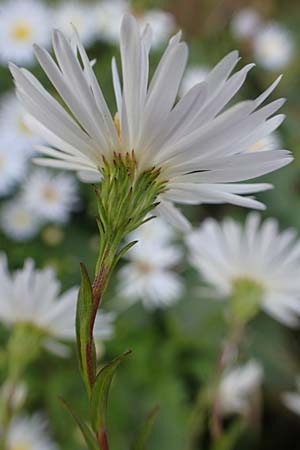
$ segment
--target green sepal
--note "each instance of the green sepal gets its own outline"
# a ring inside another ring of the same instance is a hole
[[[113,377],[118,366],[123,359],[133,351],[129,350],[124,353],[106,365],[99,371],[92,389],[90,401],[91,421],[92,426],[95,432],[97,432],[101,429],[106,429],[106,416],[108,401],[108,397],[111,384]]]
[[[147,417],[137,435],[132,445],[130,450],[145,450],[147,444],[152,430],[159,411],[159,407],[157,406],[149,413]]]
[[[79,417],[72,409],[68,404],[63,398],[59,398],[66,409],[70,414],[80,429],[89,450],[99,450],[99,447],[96,439],[92,431],[86,423],[82,421]]]
[[[82,376],[89,393],[90,390],[90,384],[88,371],[86,353],[87,355],[87,347],[89,339],[90,318],[92,309],[93,297],[92,287],[86,267],[81,262],[80,266],[81,272],[81,284],[78,296],[76,318],[76,325],[77,347],[80,366]],[[94,342],[92,342],[93,347],[92,356],[92,365],[94,372],[96,369],[96,354],[94,346]]]

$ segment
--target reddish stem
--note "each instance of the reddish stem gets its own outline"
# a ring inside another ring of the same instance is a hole
[[[100,450],[109,450],[109,446],[108,441],[106,430],[103,428],[101,428],[99,432],[98,431],[97,436],[99,447]]]

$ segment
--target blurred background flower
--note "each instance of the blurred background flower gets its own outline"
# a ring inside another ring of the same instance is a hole
[[[300,146],[300,66],[299,62],[300,16],[298,0],[276,1],[225,0],[221,2],[198,0],[5,0],[0,5],[0,249],[7,254],[12,272],[23,267],[25,258],[34,258],[38,273],[52,267],[61,283],[63,293],[79,282],[79,261],[85,261],[91,270],[97,257],[98,245],[95,218],[97,214],[92,185],[79,183],[71,174],[34,166],[31,160],[37,145],[43,145],[44,141],[30,131],[31,118],[26,115],[15,97],[13,83],[7,67],[9,61],[28,67],[57,99],[56,95],[33,56],[32,42],[51,49],[51,28],[58,28],[71,35],[73,25],[77,28],[102,86],[113,116],[116,110],[111,78],[111,59],[116,57],[122,16],[130,10],[142,24],[150,23],[154,29],[154,49],[151,55],[151,74],[158,62],[170,36],[181,29],[190,47],[189,65],[181,86],[180,95],[204,79],[215,64],[230,51],[238,49],[243,59],[239,67],[254,62],[258,67],[249,73],[247,82],[233,100],[256,99],[283,71],[284,75],[272,98],[284,97],[288,100],[282,110],[287,117],[278,134],[270,133],[266,139],[258,139],[245,152],[265,151],[281,148],[293,150],[295,162],[278,173],[262,176],[261,183],[273,183],[276,189],[256,195],[267,207],[261,219],[275,218],[278,223],[278,233],[268,226],[269,248],[265,255],[274,274],[285,274],[289,284],[291,272],[286,273],[286,259],[275,253],[293,233],[291,227],[298,233],[300,228],[300,176],[298,150]],[[190,264],[188,253],[198,251],[195,241],[187,251],[184,235],[175,233],[163,222],[153,219],[129,238],[142,240],[121,263],[107,293],[107,298],[120,313],[116,316],[106,313],[97,345],[102,348],[100,364],[132,346],[134,354],[122,367],[112,391],[110,407],[111,448],[121,448],[132,439],[132,429],[139,426],[141,417],[157,402],[162,408],[149,445],[149,450],[162,449],[182,450],[186,446],[191,410],[201,389],[207,389],[215,378],[216,363],[221,345],[227,333],[226,313],[227,303],[212,301],[205,274]],[[233,415],[244,416],[253,406],[251,400],[260,398],[260,432],[251,422],[232,446],[238,450],[296,449],[300,441],[298,396],[296,380],[300,367],[300,333],[298,327],[283,327],[282,320],[295,323],[298,304],[284,298],[277,311],[278,321],[260,311],[247,326],[246,338],[240,350],[241,357],[226,372],[221,384],[225,431],[230,429]],[[39,359],[25,376],[26,406],[29,412],[43,410],[47,415],[55,444],[48,437],[41,416],[22,416],[12,424],[10,450],[30,448],[76,450],[83,448],[81,437],[57,400],[61,395],[73,402],[76,411],[85,411],[83,387],[79,378],[75,358],[56,359],[53,352],[64,353],[60,339],[51,337],[42,342],[51,352],[42,351]],[[247,216],[243,208],[227,205],[200,205],[192,209],[185,205],[181,209],[195,227],[209,217],[219,222],[230,215],[240,230]],[[1,310],[15,304],[13,276],[5,270],[1,277]],[[71,330],[74,319],[74,301],[66,309],[57,323],[63,333]],[[22,310],[13,308],[13,320],[3,318],[0,328],[0,341],[4,349],[8,334],[15,326],[12,322]],[[47,282],[35,300],[38,307],[33,310],[32,321],[40,319],[38,312],[45,306],[45,293],[53,286],[54,280]],[[233,254],[240,241],[235,235],[230,238],[230,247],[225,264],[228,270],[232,267]],[[207,448],[209,421],[204,413],[204,434],[196,442],[195,449]],[[210,252],[223,249],[224,235],[216,234],[217,244],[213,249],[208,238],[202,239]],[[0,351],[0,378],[4,380],[5,361]],[[257,253],[265,248],[267,241],[264,237],[256,247]],[[207,271],[210,258],[204,256],[203,263]],[[25,292],[24,288],[19,299],[24,308]],[[73,339],[67,344],[75,356]],[[258,275],[263,276],[262,270],[255,266]],[[298,249],[296,242],[289,254]],[[244,268],[235,260],[235,267]]]

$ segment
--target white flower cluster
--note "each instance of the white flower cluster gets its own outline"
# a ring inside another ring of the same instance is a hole
[[[58,3],[56,7],[50,7],[40,0],[7,0],[1,4],[0,25],[0,63],[5,65],[10,61],[26,65],[32,64],[34,60],[34,55],[31,44],[35,43],[47,47],[50,43],[51,30],[55,28],[59,29],[69,36],[73,35],[73,27],[76,28],[84,45],[90,45],[97,40],[101,40],[110,44],[116,44],[119,40],[120,24],[124,14],[131,11],[131,6],[129,0],[105,0],[94,2],[82,2],[78,0],[66,0]],[[175,21],[171,14],[159,9],[155,9],[139,14],[139,20],[142,26],[149,23],[153,27],[154,35],[154,44],[158,47],[168,38],[175,26]]]
[[[172,227],[161,219],[157,218],[144,223],[139,229],[128,236],[128,242],[138,240],[137,244],[126,254],[127,263],[118,271],[119,284],[118,288],[119,294],[123,301],[126,300],[127,304],[140,300],[146,308],[151,309],[168,306],[179,300],[183,292],[183,283],[176,271],[174,270],[181,260],[182,254],[179,248],[175,245],[174,240],[175,236]]]
[[[30,259],[26,260],[23,269],[17,271],[12,274],[8,273],[7,260],[5,254],[0,254],[0,322],[9,327],[16,325],[30,325],[38,330],[43,336],[43,345],[49,350],[64,356],[68,349],[58,341],[70,341],[75,340],[75,322],[78,288],[75,287],[69,290],[62,295],[59,294],[61,286],[53,269],[49,267],[41,270],[35,269],[34,262]],[[113,331],[114,314],[110,313],[99,313],[96,321],[95,332],[95,338],[101,340],[111,338]]]
[[[238,39],[243,40],[247,39],[252,47],[254,55],[254,59],[263,67],[268,70],[275,71],[281,70],[291,63],[295,55],[295,46],[291,35],[285,27],[279,23],[274,21],[265,22],[258,12],[258,11],[249,7],[239,10],[234,16],[231,23],[232,34]]]

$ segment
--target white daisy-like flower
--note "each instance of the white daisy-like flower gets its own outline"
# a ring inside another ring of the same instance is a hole
[[[261,23],[261,18],[258,12],[254,8],[249,7],[238,10],[234,15],[231,22],[231,28],[233,35],[237,38],[241,39],[245,39],[252,38],[256,33]]]
[[[174,30],[176,25],[174,17],[171,13],[158,9],[154,9],[150,10],[146,10],[142,16],[138,16],[138,20],[141,27],[144,27],[148,25],[151,27],[153,35],[152,44],[154,48],[161,47],[167,41],[171,34]]]
[[[183,291],[183,287],[182,282],[179,276],[173,269],[180,262],[181,256],[181,252],[171,241],[174,235],[167,224],[160,219],[143,224],[138,230],[128,236],[129,241],[138,241],[135,245],[126,255],[128,262],[118,271],[120,296],[127,300],[128,304],[133,303],[140,300],[146,308],[168,307],[179,299]]]
[[[287,408],[293,412],[298,415],[300,415],[300,378],[298,377],[297,376],[296,382],[296,386],[297,390],[294,392],[286,392],[282,394],[282,400],[284,404]]]
[[[263,368],[258,362],[251,360],[245,365],[233,368],[226,372],[225,373],[221,381],[219,388],[219,395],[220,407],[223,415],[236,414],[246,415],[250,412],[253,399],[260,389],[263,377]]]
[[[11,133],[3,131],[0,137],[0,197],[4,196],[11,192],[12,188],[24,178],[26,171],[26,161],[24,157],[19,150],[19,142],[13,138],[10,134]]]
[[[17,324],[30,325],[37,328],[45,337],[43,344],[49,349],[53,351],[60,350],[60,347],[55,345],[57,340],[75,340],[75,322],[78,288],[76,287],[70,289],[61,295],[59,294],[61,287],[54,270],[50,267],[40,270],[35,268],[34,262],[30,259],[25,261],[23,269],[18,270],[12,274],[8,273],[7,260],[4,254],[0,254],[0,319],[5,325],[10,326]],[[112,337],[114,314],[102,312],[98,314],[95,327],[95,338],[102,340]]]
[[[218,297],[223,298],[229,298],[234,292],[238,282],[246,282],[260,289],[260,305],[263,310],[279,321],[291,327],[299,325],[300,305],[300,242],[296,240],[296,232],[292,228],[280,233],[277,221],[271,218],[267,219],[260,226],[260,218],[258,214],[252,212],[247,218],[244,226],[228,217],[221,224],[212,219],[205,220],[202,226],[186,237],[192,263],[208,284],[214,288]]]
[[[39,169],[32,172],[23,185],[22,198],[25,206],[37,217],[42,221],[48,221],[60,223],[65,223],[69,218],[71,212],[78,202],[78,187],[75,177],[61,173],[54,173],[45,169]]]
[[[292,61],[294,54],[294,43],[290,34],[281,24],[273,22],[268,24],[260,29],[254,36],[253,43],[255,60],[262,66],[267,69],[276,71],[284,68]]]
[[[43,46],[48,45],[49,41],[50,23],[50,13],[45,4],[36,0],[10,0],[1,4],[0,9],[0,62],[5,64],[9,61],[13,61],[22,64],[31,64],[34,60],[34,55],[32,49],[32,44],[36,42]]]
[[[245,149],[277,129],[285,117],[281,114],[271,117],[285,101],[281,99],[260,107],[278,84],[279,78],[255,100],[241,102],[223,111],[227,104],[239,90],[252,67],[252,63],[230,76],[239,59],[237,51],[230,53],[210,72],[205,81],[195,86],[175,105],[177,95],[187,61],[188,50],[179,33],[172,38],[148,87],[149,68],[148,55],[151,44],[151,27],[141,32],[135,17],[125,14],[121,29],[121,50],[123,81],[122,90],[115,61],[113,61],[113,76],[119,120],[114,123],[86,53],[78,38],[77,44],[80,60],[63,34],[56,30],[53,34],[53,46],[59,67],[45,49],[35,46],[36,57],[72,113],[67,112],[59,102],[55,100],[29,72],[11,65],[18,96],[33,118],[31,125],[50,145],[39,150],[49,157],[35,160],[40,164],[72,170],[98,173],[104,165],[103,158],[110,164],[116,153],[124,156],[133,152],[137,176],[156,168],[159,173],[157,180],[165,185],[159,196],[160,205],[157,211],[181,227],[187,223],[172,203],[194,204],[205,203],[229,203],[252,208],[264,208],[264,205],[252,198],[240,195],[267,190],[271,185],[263,183],[248,184],[236,182],[252,179],[277,169],[289,163],[292,159],[289,152],[285,150],[262,152],[243,153]]]
[[[7,450],[57,450],[57,446],[50,438],[47,431],[47,424],[44,418],[38,414],[31,416],[21,416],[14,418],[9,426],[7,437]]]
[[[95,38],[96,30],[96,23],[94,9],[91,4],[84,4],[78,1],[67,0],[57,5],[54,14],[54,27],[59,29],[65,33],[70,39],[73,35],[73,27],[75,27],[80,35],[84,45],[90,45]]]
[[[127,0],[104,0],[97,3],[94,10],[94,15],[98,33],[97,34],[100,39],[114,45],[119,42],[120,34],[120,28],[123,16],[130,11],[130,6]]]
[[[181,98],[183,96],[195,86],[200,83],[204,81],[208,75],[210,71],[209,67],[208,66],[198,65],[194,65],[188,67],[182,80],[181,86],[180,89],[180,94]]]
[[[39,232],[41,224],[40,220],[32,213],[20,198],[17,198],[5,203],[1,209],[0,221],[0,225],[3,232],[10,238],[16,241],[26,241],[31,239]]]
[[[12,137],[10,138],[16,142],[21,153],[25,153],[24,158],[28,155],[32,155],[34,151],[34,147],[40,140],[38,136],[34,135],[26,123],[26,118],[27,114],[15,95],[15,93],[9,93],[2,97],[0,101],[0,131],[1,141],[2,139],[3,133]]]

